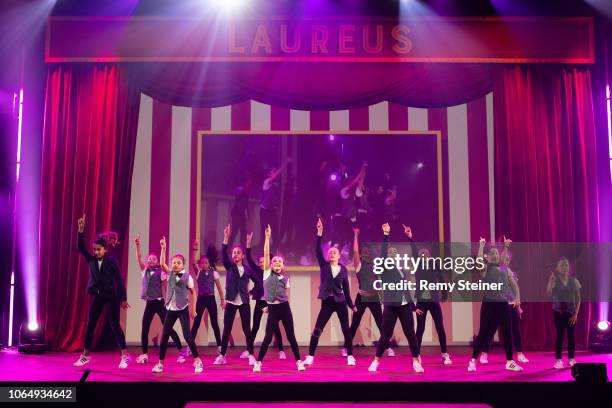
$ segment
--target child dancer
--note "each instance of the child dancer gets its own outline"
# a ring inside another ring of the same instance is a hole
[[[171,258],[172,269],[166,263],[166,240],[164,236],[160,242],[161,249],[160,264],[162,268],[168,275],[168,287],[166,293],[165,304],[168,311],[164,321],[160,345],[159,362],[153,367],[152,372],[160,374],[163,370],[163,364],[165,357],[170,331],[178,319],[179,320],[184,337],[194,358],[194,373],[201,373],[203,370],[203,363],[199,356],[197,348],[189,329],[190,317],[195,317],[195,286],[193,278],[189,273],[185,271],[185,260],[183,254],[176,254]]]
[[[330,247],[328,251],[328,256],[329,262],[325,260],[321,247],[323,231],[323,224],[319,217],[317,224],[316,254],[320,269],[320,282],[318,294],[318,298],[321,299],[321,308],[316,320],[315,327],[311,336],[309,348],[309,353],[304,361],[304,365],[311,365],[314,361],[314,355],[318,344],[319,338],[331,316],[335,312],[338,316],[344,337],[344,343],[347,349],[347,365],[352,366],[356,366],[356,361],[352,353],[352,343],[350,330],[348,320],[348,314],[347,305],[354,313],[358,310],[353,304],[351,298],[348,279],[348,273],[345,266],[339,263],[340,253],[338,249],[334,247]]]
[[[420,281],[435,282],[444,282],[441,271],[439,270],[427,271],[422,268],[418,268],[415,272],[415,277],[416,285],[415,296],[417,301],[416,308],[416,315],[417,325],[416,334],[419,356],[425,328],[427,313],[431,314],[439,340],[442,360],[443,364],[448,365],[453,364],[447,351],[446,336],[443,321],[442,309],[440,303],[447,299],[447,292],[431,291],[422,291],[420,288]],[[403,225],[405,235],[409,240],[412,252],[412,256],[418,256],[425,260],[430,256],[428,248],[422,248],[419,252],[413,239],[412,231],[409,226]]]
[[[513,359],[510,317],[510,306],[508,305],[506,288],[510,287],[515,299],[513,307],[520,307],[520,294],[518,286],[508,271],[499,267],[500,257],[498,249],[492,245],[485,259],[486,265],[479,273],[486,283],[501,285],[502,290],[489,290],[485,291],[482,299],[480,315],[480,328],[473,347],[473,354],[468,366],[468,371],[472,372],[476,371],[476,362],[485,342],[492,337],[495,331],[501,324],[506,360],[505,369],[512,371],[520,371],[524,370]],[[478,257],[484,259],[484,247],[486,242],[484,238],[480,238]]]
[[[196,307],[196,316],[193,322],[191,330],[191,335],[195,340],[205,310],[208,310],[211,325],[215,337],[218,354],[221,350],[221,340],[220,331],[217,314],[218,314],[216,301],[214,293],[215,286],[220,297],[220,303],[223,310],[225,307],[225,301],[224,294],[219,275],[216,269],[217,252],[214,246],[209,246],[205,256],[203,256],[196,262],[199,245],[199,241],[195,240],[193,244],[193,267],[196,272],[195,278],[197,283],[198,293]]]
[[[383,327],[380,338],[377,345],[376,355],[369,367],[369,372],[376,372],[385,348],[392,336],[396,322],[399,319],[404,333],[408,341],[413,360],[413,370],[418,373],[425,372],[420,362],[418,345],[414,329],[414,319],[412,313],[414,306],[409,290],[388,290],[383,294],[384,306],[385,304],[382,320]],[[395,283],[400,283],[407,280],[408,276],[406,270],[400,270],[395,267],[393,269],[385,269],[382,277],[384,282]],[[396,248],[388,248],[389,236],[391,228],[389,224],[385,223],[382,227],[383,233],[382,257],[396,258],[397,252]]]
[[[137,236],[134,241],[136,246],[136,255],[141,271],[141,299],[145,300],[146,304],[142,319],[141,340],[142,354],[137,357],[137,363],[144,364],[148,362],[148,339],[150,327],[154,317],[157,313],[163,325],[166,314],[166,310],[163,299],[163,283],[167,282],[168,276],[162,269],[159,264],[158,257],[152,253],[148,255],[146,262],[142,259],[140,236]],[[182,351],[182,345],[178,334],[171,328],[170,335],[179,352],[177,362],[182,363],[186,362],[184,353]]]
[[[562,349],[564,337],[564,333],[567,332],[567,336],[569,365],[572,366],[576,363],[575,358],[575,343],[574,332],[580,306],[581,297],[580,294],[581,284],[575,277],[570,275],[570,270],[568,258],[562,257],[558,261],[554,272],[550,274],[547,286],[547,293],[552,297],[553,303],[553,313],[556,330],[555,359],[554,369],[560,369],[565,368],[562,359]]]
[[[512,307],[510,308],[512,339],[514,348],[517,352],[517,360],[521,363],[526,363],[530,362],[522,351],[522,345],[520,327],[520,321],[523,311],[520,306],[516,307]],[[518,276],[509,267],[510,259],[509,246],[512,241],[503,236],[504,248],[500,256],[500,268],[506,269],[512,278],[518,283]],[[479,360],[481,364],[488,364],[488,354],[490,345],[493,340],[492,336],[484,344]],[[510,289],[507,294],[508,296],[508,303],[513,306],[514,303],[514,297],[512,292]]]
[[[248,233],[246,237],[246,256],[247,262],[258,278],[251,292],[252,299],[256,301],[253,317],[253,322],[251,332],[252,337],[254,342],[260,326],[263,310],[267,307],[267,303],[264,297],[264,289],[263,285],[264,271],[263,267],[265,256],[258,259],[258,263],[255,262],[252,256],[251,244],[252,244],[253,233]],[[278,324],[274,334],[279,350],[279,359],[283,360],[287,358],[283,348],[281,331]],[[248,358],[249,353],[246,349],[241,355],[240,358]]]
[[[264,299],[267,304],[268,319],[267,319],[265,336],[261,346],[257,360],[253,367],[253,372],[260,372],[263,359],[272,340],[273,333],[277,332],[279,328],[279,322],[282,322],[289,342],[296,361],[298,371],[304,371],[305,367],[300,358],[300,353],[294,331],[294,326],[292,312],[288,301],[289,277],[283,276],[284,262],[283,258],[279,256],[274,256],[270,262],[270,245],[271,229],[268,224],[265,231],[263,268],[264,272],[263,277],[263,281]]]
[[[88,292],[92,299],[89,308],[84,350],[79,358],[73,365],[79,367],[91,362],[90,349],[92,344],[95,327],[105,305],[108,304],[110,310],[108,316],[109,323],[122,353],[119,369],[126,369],[131,359],[126,348],[125,336],[120,325],[120,307],[126,309],[130,307],[128,303],[124,283],[120,273],[118,260],[107,254],[107,241],[100,237],[93,243],[94,251],[93,255],[86,249],[84,241],[85,213],[78,221],[77,248],[86,261],[89,268],[89,275]]]
[[[227,225],[224,230],[224,238],[222,248],[222,258],[224,266],[227,272],[226,281],[226,304],[224,318],[224,326],[221,343],[221,352],[216,358],[213,364],[218,365],[227,364],[226,353],[229,339],[235,317],[237,312],[239,313],[243,331],[247,344],[249,365],[254,365],[255,361],[250,324],[250,305],[248,289],[248,284],[249,280],[257,283],[257,278],[254,273],[248,266],[244,264],[244,254],[241,247],[237,246],[233,248],[231,261],[228,255],[228,242],[231,231],[230,225]]]
[[[351,327],[350,325],[351,338],[353,340],[366,309],[369,309],[380,332],[382,332],[382,309],[380,301],[381,294],[373,288],[373,283],[377,278],[373,271],[373,258],[368,246],[363,246],[360,250],[359,243],[360,228],[353,228],[354,233],[353,246],[353,261],[355,271],[359,285],[359,290],[354,303],[357,310],[352,316]],[[392,349],[388,347],[387,352],[391,358],[395,355]],[[347,355],[347,347],[345,346],[343,350],[343,356]]]

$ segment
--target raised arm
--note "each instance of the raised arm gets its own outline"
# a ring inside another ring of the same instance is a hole
[[[192,255],[191,262],[192,270],[195,271],[195,280],[197,280],[201,271],[198,265],[199,240],[195,240],[193,241],[192,250]]]
[[[480,237],[479,243],[479,247],[477,255],[477,257],[485,259],[484,258],[484,249],[486,242],[485,238],[484,237]],[[483,279],[486,274],[486,267],[481,268],[475,267],[476,270],[480,275]],[[486,259],[485,262],[486,264]]]
[[[136,249],[136,257],[141,271],[143,271],[146,269],[146,265],[142,258],[141,247],[140,235],[137,235],[134,240]]]
[[[228,247],[229,237],[231,230],[231,228],[229,224],[224,228],[224,238],[222,244],[222,261],[225,268],[228,274],[230,270],[232,265],[228,253]]]
[[[322,220],[319,218],[317,222],[317,238],[315,247],[316,249],[316,255],[320,268],[324,267],[326,263],[321,246],[322,242],[323,228]]]
[[[246,235],[246,258],[247,262],[251,268],[252,269],[257,272],[261,274],[263,273],[263,270],[257,264],[254,260],[252,256],[252,243],[253,233],[251,232]]]
[[[265,271],[269,269],[270,269],[270,248],[271,228],[268,224],[265,230],[264,250],[263,261],[263,270]]]
[[[353,265],[356,271],[359,266],[361,262],[360,260],[359,247],[359,237],[360,229],[358,228],[353,228],[354,235],[353,246]]]
[[[164,235],[160,241],[160,248],[161,246],[160,255],[160,265],[165,272],[169,273],[170,269],[166,263],[166,239]]]
[[[414,258],[418,257],[418,249],[414,240],[413,237],[412,231],[410,226],[407,226],[403,224],[402,225],[404,229],[404,232],[410,243],[410,245],[412,253],[412,257]]]
[[[383,235],[383,241],[381,249],[381,255],[384,259],[385,258],[387,257],[389,241],[390,227],[391,226],[387,223],[386,223],[382,225]]]
[[[77,248],[81,254],[88,262],[95,259],[95,258],[87,249],[85,245],[84,238],[84,233],[83,235],[85,224],[85,213],[81,218],[79,218],[77,223],[78,227],[77,242]]]
[[[360,172],[343,188],[349,190],[356,186],[360,184],[365,177],[366,170],[368,165],[367,161],[364,161],[360,170]]]
[[[273,172],[266,180],[270,182],[272,182],[276,180],[282,173],[287,166],[291,161],[292,160],[288,159],[282,163],[280,167]]]

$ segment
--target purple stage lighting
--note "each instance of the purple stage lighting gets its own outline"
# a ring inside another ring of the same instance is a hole
[[[604,320],[597,322],[597,326],[598,330],[603,331],[601,332],[606,331],[608,330],[610,326],[610,322]]]
[[[417,168],[420,169],[422,169],[424,167],[424,163],[422,162],[418,162],[417,164]]]
[[[336,173],[332,173],[330,176],[330,180],[332,181],[336,181],[338,179],[338,175]]]
[[[336,141],[335,140],[335,135],[331,134],[329,136],[329,140],[332,142]]]

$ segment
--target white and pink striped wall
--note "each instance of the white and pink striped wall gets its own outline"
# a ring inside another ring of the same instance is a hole
[[[130,241],[139,233],[144,250],[159,251],[159,239],[164,234],[168,240],[169,253],[183,252],[189,263],[191,243],[196,234],[197,166],[197,134],[198,130],[228,131],[237,130],[344,131],[431,130],[442,131],[445,240],[456,242],[477,241],[481,235],[494,239],[493,116],[493,97],[491,93],[476,100],[460,105],[443,108],[426,109],[407,107],[388,102],[382,102],[367,107],[335,111],[301,111],[272,106],[253,101],[215,108],[193,108],[163,104],[145,95],[141,98],[130,207]],[[318,272],[292,272],[291,302],[296,325],[296,335],[300,344],[307,344],[319,305],[316,295]],[[449,344],[466,344],[478,328],[478,304],[451,302],[443,304],[445,323]],[[126,320],[126,334],[128,342],[138,344],[140,340],[140,325],[144,304],[140,299],[140,276],[138,264],[132,255],[129,261],[127,285],[128,301],[132,306]],[[335,318],[321,337],[321,345],[339,345],[343,336]],[[425,344],[436,344],[437,339],[429,318],[423,340]],[[214,339],[203,321],[197,340],[200,345]],[[243,342],[238,322],[232,334],[237,343]],[[161,331],[159,325],[154,325],[150,337]],[[373,324],[373,337],[379,333]],[[261,328],[257,341],[264,337]],[[222,323],[222,311],[218,319]]]

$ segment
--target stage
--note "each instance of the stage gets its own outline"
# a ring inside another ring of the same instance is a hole
[[[315,382],[465,382],[560,382],[573,381],[569,367],[562,370],[553,369],[553,352],[528,352],[529,363],[522,364],[524,372],[511,372],[504,369],[505,360],[501,348],[493,348],[487,365],[478,364],[478,372],[467,373],[467,363],[470,357],[470,349],[466,347],[451,347],[449,351],[454,364],[444,367],[439,358],[439,348],[426,346],[422,357],[425,373],[419,374],[413,372],[408,347],[399,347],[394,358],[383,358],[378,372],[372,374],[367,370],[375,351],[373,347],[357,347],[354,354],[357,360],[357,367],[346,366],[346,359],[339,356],[340,349],[335,347],[320,347],[315,357],[315,364],[304,372],[298,372],[291,357],[290,350],[286,349],[288,360],[279,360],[277,351],[271,348],[264,362],[261,373],[253,373],[246,360],[238,359],[242,348],[229,349],[227,366],[212,366],[216,350],[211,347],[200,347],[204,364],[204,374],[194,375],[190,357],[182,366],[176,363],[176,350],[169,350],[163,374],[152,374],[151,369],[157,360],[157,348],[150,348],[149,361],[146,365],[136,364],[135,359],[141,353],[138,347],[130,347],[132,362],[126,370],[118,370],[119,351],[92,352],[92,361],[86,366],[90,371],[87,382]],[[52,352],[40,355],[19,354],[15,351],[3,350],[0,354],[0,381],[35,381],[68,382],[79,381],[85,369],[71,366],[80,354]],[[612,354],[593,354],[586,351],[578,351],[577,362],[607,363],[608,377],[612,377]],[[303,346],[302,353],[307,351]]]

